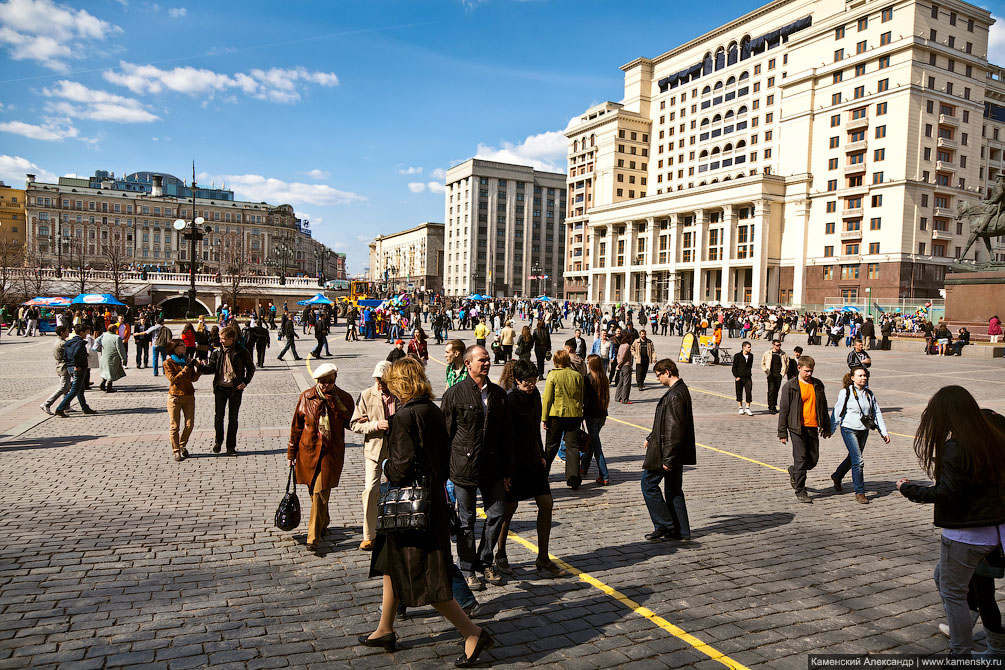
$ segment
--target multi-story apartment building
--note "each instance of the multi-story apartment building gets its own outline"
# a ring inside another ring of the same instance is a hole
[[[400,289],[411,288],[436,292],[442,289],[444,266],[444,223],[425,222],[410,229],[378,237],[369,244],[370,270],[370,280],[378,282],[387,283],[389,287]]]
[[[21,189],[12,188],[0,181],[0,248],[6,256],[15,251],[19,252],[23,249],[26,237],[25,191]]]
[[[598,301],[669,301],[818,305],[829,299],[859,300],[938,296],[945,273],[966,244],[968,227],[954,218],[961,203],[979,201],[1003,166],[1001,134],[1005,132],[1005,86],[1001,70],[987,62],[989,11],[963,2],[906,0],[777,0],[654,58],[639,58],[625,65],[625,100],[590,107],[568,131],[569,154],[566,280],[570,297]],[[970,250],[967,259],[989,260],[982,244]]]
[[[297,218],[292,206],[236,201],[230,191],[195,188],[195,208],[189,186],[177,195],[165,195],[160,176],[172,183],[180,180],[156,173],[136,173],[155,177],[146,182],[134,176],[119,181],[100,171],[94,179],[60,178],[56,184],[38,182],[33,175],[28,175],[26,187],[27,245],[31,262],[51,267],[61,261],[65,265],[81,265],[99,268],[114,264],[189,269],[190,245],[185,230],[175,230],[172,224],[177,219],[204,218],[203,237],[197,241],[196,264],[199,272],[225,272],[238,266],[250,274],[324,275],[328,278],[345,278],[344,255],[337,254],[312,238],[308,223]]]
[[[445,293],[453,297],[475,293],[497,296],[529,296],[544,293],[556,297],[564,297],[564,286],[561,277],[564,266],[565,246],[566,178],[564,174],[538,171],[534,168],[473,158],[447,170],[445,195],[446,245]]]

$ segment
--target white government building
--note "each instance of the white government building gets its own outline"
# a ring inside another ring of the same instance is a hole
[[[1002,169],[1005,140],[1005,82],[1002,69],[987,62],[990,12],[968,3],[906,0],[777,0],[654,58],[639,58],[626,65],[623,103],[607,102],[590,108],[566,132],[569,141],[565,271],[567,297],[597,302],[661,302],[669,300],[733,303],[819,305],[832,298],[850,301],[938,297],[945,273],[966,244],[969,228],[954,220],[960,203],[981,201]],[[987,262],[989,252],[979,240],[966,257]],[[1005,260],[1005,248],[999,239],[994,254]]]

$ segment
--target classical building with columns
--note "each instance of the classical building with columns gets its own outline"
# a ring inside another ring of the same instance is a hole
[[[955,217],[959,207],[981,201],[1004,168],[1002,146],[1005,133],[1005,85],[1001,69],[987,62],[989,11],[963,2],[777,0],[654,58],[639,58],[623,66],[625,88],[622,103],[606,102],[587,109],[566,132],[569,143],[565,273],[567,297],[598,302],[715,302],[741,304],[823,305],[827,302],[939,297],[945,274],[965,248],[970,229]],[[980,242],[966,254],[966,262],[991,260]],[[996,243],[992,255],[1005,259],[1005,245]]]
[[[424,291],[440,291],[443,286],[444,260],[444,223],[425,222],[406,230],[378,236],[369,244],[369,277],[372,281],[383,282],[395,289],[416,289]]]

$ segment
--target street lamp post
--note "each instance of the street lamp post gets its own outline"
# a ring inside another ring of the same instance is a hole
[[[196,318],[196,280],[195,275],[197,247],[197,241],[203,239],[204,235],[198,228],[206,222],[203,217],[196,216],[196,182],[194,160],[193,162],[193,175],[191,184],[192,204],[192,216],[190,222],[180,218],[173,221],[173,227],[179,232],[188,229],[184,236],[190,240],[189,268],[190,280],[190,287],[188,293],[188,301],[187,318]],[[206,233],[211,232],[211,227],[207,226]]]

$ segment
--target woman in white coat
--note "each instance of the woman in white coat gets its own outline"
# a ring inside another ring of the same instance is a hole
[[[98,340],[98,345],[100,349],[100,372],[102,379],[100,389],[108,393],[116,392],[112,383],[126,376],[123,365],[126,355],[121,337],[117,333],[117,324],[111,324]]]

